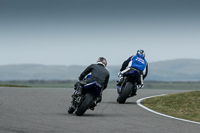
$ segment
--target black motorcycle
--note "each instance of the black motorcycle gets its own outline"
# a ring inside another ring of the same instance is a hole
[[[84,85],[82,89],[82,94],[79,96],[73,97],[72,104],[69,108],[68,111],[69,114],[72,114],[75,110],[75,114],[78,116],[82,116],[86,111],[87,110],[89,109],[94,110],[94,106],[96,106],[96,99],[99,95],[100,96],[102,88],[102,85],[95,81],[94,82]],[[75,92],[76,94],[76,89]]]
[[[143,83],[143,78],[141,72],[135,69],[131,69],[131,68],[121,73],[123,78],[122,82],[121,80],[120,82],[121,82],[120,86],[117,87],[117,91],[118,95],[117,102],[122,104],[125,103],[126,100],[131,97],[135,96],[138,88],[138,85],[136,85],[140,82],[142,85]]]

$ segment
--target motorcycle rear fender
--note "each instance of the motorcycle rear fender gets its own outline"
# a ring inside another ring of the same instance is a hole
[[[95,81],[92,82],[85,85],[84,84],[84,88],[88,89],[91,88],[97,88],[95,87],[100,88],[102,88],[102,85],[99,83]]]
[[[134,82],[140,82],[140,73],[137,71],[133,70],[131,71],[130,71],[126,73],[127,79],[127,81],[132,82],[134,85]]]
[[[95,96],[99,96],[102,90],[102,85],[99,83],[95,81],[94,81],[90,83],[89,83],[85,85],[84,84],[84,89],[88,92],[89,92],[95,95]]]

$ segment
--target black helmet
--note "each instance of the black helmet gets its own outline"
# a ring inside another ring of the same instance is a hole
[[[107,60],[103,57],[99,57],[97,61],[97,64],[101,64],[105,66],[106,68],[107,64]]]

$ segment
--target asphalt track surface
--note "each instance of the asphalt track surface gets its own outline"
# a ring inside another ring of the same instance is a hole
[[[119,104],[116,102],[117,94],[115,89],[108,89],[103,92],[103,99],[101,103],[96,107],[94,111],[88,109],[84,115],[85,116],[77,116],[74,114],[68,114],[67,110],[71,100],[71,94],[73,93],[73,89],[57,88],[4,88],[0,87],[0,133],[198,133],[200,130],[200,125],[192,123],[169,118],[155,114],[144,109],[137,105],[136,101],[141,98],[156,95],[163,94],[176,93],[183,92],[180,90],[152,90],[142,89],[138,91],[138,96],[128,99],[125,104]]]

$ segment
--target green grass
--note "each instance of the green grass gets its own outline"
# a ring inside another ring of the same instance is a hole
[[[145,85],[145,88],[150,89],[160,89],[175,90],[200,90],[200,83],[199,81],[195,81],[179,82],[162,82],[150,81],[146,81],[144,85]]]
[[[179,82],[169,82],[153,81],[145,81],[144,84],[144,89],[157,89],[161,90],[159,89],[168,90],[200,90],[200,83],[199,81],[195,81]],[[109,83],[109,87],[112,88],[116,88],[116,81],[110,81]]]
[[[7,84],[0,84],[0,87],[31,87],[29,86],[21,85],[17,85]]]
[[[73,88],[74,84],[64,83],[28,83],[20,84],[17,83],[13,84],[0,84],[0,87],[31,87],[46,88]]]
[[[28,80],[26,81],[2,81],[0,82],[0,86],[5,87],[18,87],[16,86],[21,87],[25,86],[30,87],[45,88],[73,88],[75,83],[78,81],[72,81],[68,80],[64,81],[56,80]]]
[[[172,116],[189,120],[200,122],[200,91],[194,91],[190,92],[187,92],[175,94],[170,94],[165,96],[161,96],[147,99],[142,102],[142,104],[149,108],[158,112],[166,114]]]
[[[52,80],[47,81],[43,80],[29,80],[27,81],[0,81],[0,86],[7,85],[25,86],[36,87],[40,87],[59,88],[73,88],[75,83],[78,81],[72,80],[68,80],[64,81],[54,80],[50,81]],[[144,84],[144,89],[158,89],[175,90],[200,90],[200,82],[167,82],[149,81],[145,81]],[[114,80],[110,81],[109,80],[108,88],[116,88],[116,81]]]

